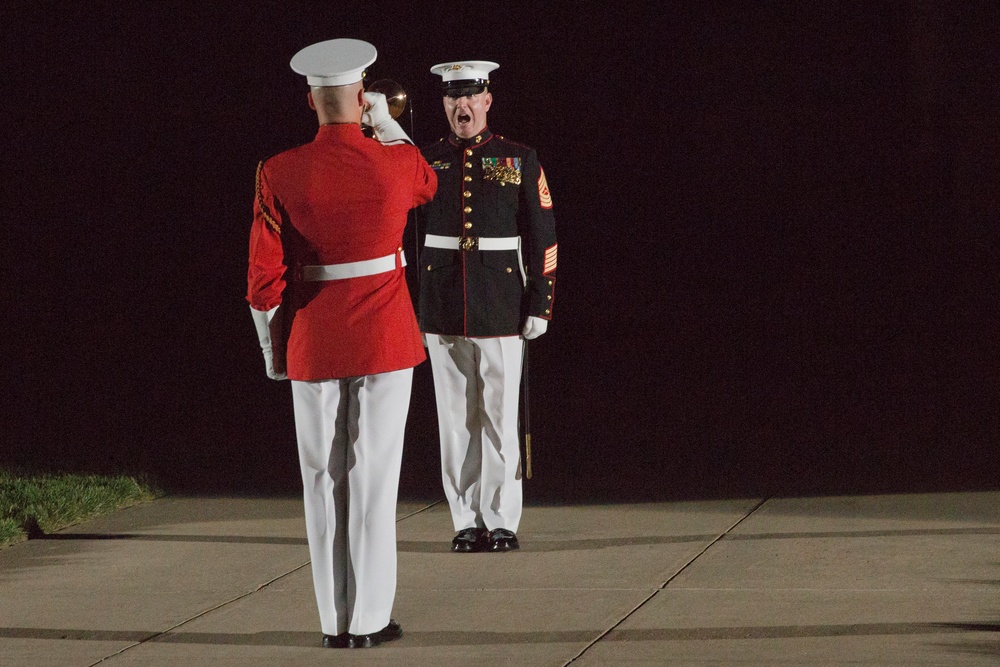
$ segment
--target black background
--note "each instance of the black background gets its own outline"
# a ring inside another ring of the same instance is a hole
[[[409,92],[414,112],[403,123],[421,145],[447,133],[433,63],[461,59],[496,60],[490,128],[537,149],[553,194],[561,252],[555,318],[546,336],[530,344],[534,475],[525,492],[528,501],[555,502],[997,488],[997,221],[1000,8],[993,2],[619,2],[589,9],[586,3],[376,3],[19,2],[4,10],[3,114],[8,147],[4,150],[4,332],[8,393],[1,463],[47,469],[148,472],[174,493],[299,493],[289,387],[267,380],[245,300],[246,253],[257,160],[312,139],[317,121],[305,104],[306,84],[287,67],[293,53],[312,42],[335,37],[365,38],[380,50],[369,76],[395,78]],[[401,485],[404,497],[441,495],[430,367],[417,368]]]

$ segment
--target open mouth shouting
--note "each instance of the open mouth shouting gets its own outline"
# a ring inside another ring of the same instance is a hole
[[[465,139],[470,138],[483,131],[487,124],[486,120],[488,110],[491,104],[492,98],[490,92],[486,91],[457,98],[445,96],[444,103],[447,116],[452,130],[456,136]]]
[[[449,115],[449,118],[452,131],[459,137],[464,138],[470,138],[480,129],[474,113],[468,109],[464,107],[464,99],[463,106],[453,109]]]

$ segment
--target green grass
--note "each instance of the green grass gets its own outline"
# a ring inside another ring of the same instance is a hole
[[[158,497],[162,493],[145,482],[132,476],[107,476],[76,474],[26,474],[0,470],[0,548],[10,545],[41,533],[50,533],[91,518]]]

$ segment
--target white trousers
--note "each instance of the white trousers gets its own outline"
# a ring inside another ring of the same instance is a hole
[[[379,631],[388,624],[395,596],[397,567],[395,516],[405,423],[409,406],[413,369],[347,379],[312,382],[292,381],[293,404],[304,495],[305,517],[315,592],[323,634],[336,635],[348,632],[361,635]]]
[[[518,424],[518,412],[523,340],[516,336],[493,338],[471,338],[426,334],[428,352],[432,365],[440,435],[443,488],[450,507],[455,530],[473,527],[501,528],[517,532],[522,512],[522,494]]]

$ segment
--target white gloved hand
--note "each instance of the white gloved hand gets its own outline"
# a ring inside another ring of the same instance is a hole
[[[362,116],[362,122],[371,127],[375,128],[391,119],[385,94],[372,92],[364,92],[365,109]]]
[[[534,316],[529,316],[522,329],[521,335],[526,340],[531,340],[537,338],[546,332],[548,320]]]
[[[280,305],[266,311],[261,311],[251,308],[254,323],[264,357],[267,376],[274,380],[283,380],[287,379],[285,363],[285,352],[282,341],[282,327]]]
[[[403,141],[411,144],[413,143],[403,130],[397,121],[391,117],[385,95],[381,93],[364,92],[364,97],[366,108],[362,115],[362,122],[373,129],[376,139],[383,144],[397,143]]]

